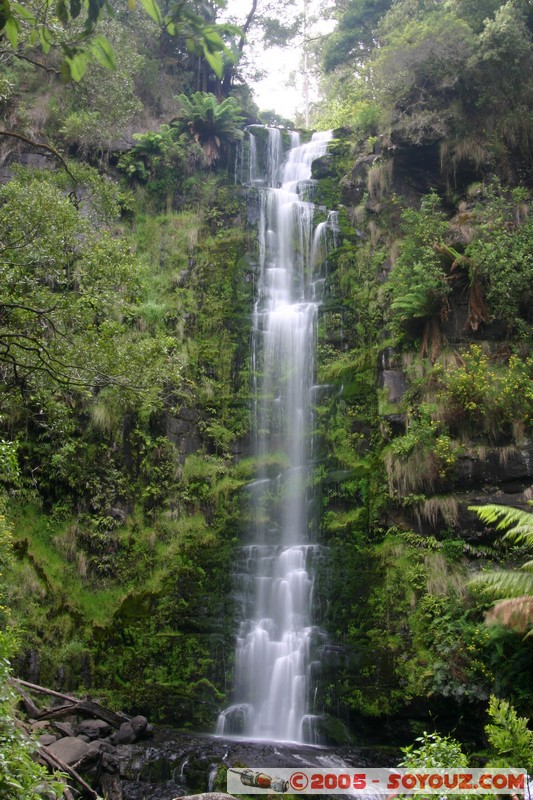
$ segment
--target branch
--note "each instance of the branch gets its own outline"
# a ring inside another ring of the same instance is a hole
[[[55,148],[50,145],[39,143],[20,134],[13,132],[2,130],[0,130],[0,136],[5,136],[15,138],[33,147],[43,149],[52,154],[60,163],[73,182],[76,187],[78,183],[78,180],[70,170],[65,160]]]
[[[0,49],[0,55],[7,55],[18,59],[23,60],[48,72],[60,75],[60,70],[50,67],[41,62],[24,55],[18,52],[10,51],[4,49]]]
[[[250,11],[247,16],[243,26],[242,27],[242,35],[239,41],[238,45],[238,49],[241,54],[243,50],[247,34],[256,12],[258,0],[252,0],[252,6]]]

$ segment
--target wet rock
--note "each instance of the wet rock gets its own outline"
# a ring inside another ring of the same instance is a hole
[[[464,487],[488,485],[497,486],[516,480],[523,481],[533,479],[533,442],[517,446],[497,447],[480,449],[463,455],[459,458],[456,469],[458,481]]]
[[[100,782],[100,788],[103,795],[109,800],[123,800],[122,784],[118,775],[110,774],[102,774]]]
[[[314,160],[312,164],[312,178],[318,180],[329,177],[335,177],[336,173],[335,168],[335,158],[329,153]]]
[[[91,742],[91,746],[101,752],[112,754],[116,754],[116,747],[108,740],[99,739]]]
[[[380,377],[380,384],[387,394],[387,398],[389,402],[394,404],[398,403],[403,399],[408,387],[406,379],[402,370],[398,369],[391,369],[387,370],[382,370]]]
[[[91,760],[97,756],[97,750],[79,738],[75,737],[67,737],[58,740],[49,746],[48,750],[67,765],[72,765],[82,761],[86,761]]]
[[[232,740],[215,737],[201,736],[158,727],[152,740],[148,742],[144,740],[117,748],[123,791],[123,800],[172,800],[193,795],[212,800],[216,797],[227,798],[225,792],[211,792],[213,766],[233,766],[233,765],[268,768],[283,767],[324,766],[324,758],[334,758],[336,764],[376,767],[393,766],[400,759],[400,753],[369,748],[363,749],[352,747],[318,748],[306,745],[277,744]]]

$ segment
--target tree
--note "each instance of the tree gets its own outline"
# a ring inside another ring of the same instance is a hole
[[[493,594],[502,598],[495,605],[486,617],[488,622],[497,622],[523,632],[533,629],[533,560],[529,560],[517,569],[495,571],[479,574],[471,581],[472,585],[485,587]],[[533,548],[533,513],[521,509],[491,504],[483,506],[473,506],[468,508],[476,513],[484,523],[491,524],[497,523],[496,531],[508,530],[503,537],[504,541],[524,546],[531,552]]]
[[[375,30],[380,20],[389,9],[393,0],[352,0],[341,15],[335,32],[329,36],[324,49],[323,62],[326,71],[330,72],[340,65],[347,64],[355,68],[367,59],[375,43]]]

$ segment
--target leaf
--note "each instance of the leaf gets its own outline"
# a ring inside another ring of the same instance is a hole
[[[87,68],[88,58],[87,53],[79,52],[71,58],[67,56],[65,59],[69,69],[71,78],[78,83],[83,77]]]
[[[142,4],[144,8],[148,14],[158,25],[163,26],[163,17],[160,9],[156,1],[157,0],[141,0]]]
[[[106,37],[99,33],[93,40],[90,45],[90,50],[96,60],[105,68],[112,70],[116,68],[114,53],[113,49]]]
[[[35,23],[36,19],[35,15],[30,12],[27,8],[19,3],[12,3],[11,6],[12,10],[16,12],[19,16],[22,19],[29,22]]]
[[[38,32],[39,38],[43,52],[45,55],[49,53],[51,45],[51,43],[48,38],[49,32],[45,27],[39,25]]]
[[[91,30],[93,25],[98,19],[100,15],[102,9],[105,3],[105,0],[88,0],[88,12],[87,21],[85,26],[85,30]]]
[[[14,17],[10,16],[6,21],[4,31],[13,49],[17,49],[18,40],[19,26],[17,21]]]
[[[65,0],[59,0],[56,4],[56,12],[59,19],[64,25],[67,25],[69,21],[69,16]]]
[[[220,50],[224,48],[224,44],[219,34],[215,30],[210,30],[206,28],[203,32],[203,36],[205,40],[212,48],[216,50]]]
[[[128,9],[131,11],[135,11],[137,7],[137,5],[136,0],[128,0]]]
[[[8,0],[4,0],[0,5],[0,32],[4,29],[5,25],[11,14],[11,12]]]
[[[81,0],[70,0],[70,10],[72,18],[75,19],[79,16],[81,9]]]
[[[223,60],[220,53],[211,52],[206,44],[203,44],[203,50],[204,56],[206,60],[215,73],[218,78],[222,78],[223,74]]]

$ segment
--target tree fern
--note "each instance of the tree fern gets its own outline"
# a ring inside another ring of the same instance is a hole
[[[178,117],[172,121],[174,125],[181,122],[186,128],[197,143],[203,147],[207,161],[211,164],[218,159],[221,148],[225,143],[235,142],[242,138],[243,133],[238,126],[245,120],[240,114],[240,107],[238,103],[233,97],[229,97],[220,102],[212,93],[197,92],[190,96],[181,93],[178,98],[181,107]]]
[[[488,613],[486,619],[488,623],[497,622],[523,632],[529,630],[531,636],[533,624],[533,560],[529,560],[518,569],[486,572],[472,579],[471,584],[484,586],[501,599]],[[533,549],[533,513],[521,509],[491,504],[483,506],[473,506],[468,509],[475,511],[480,519],[487,524],[497,523],[496,530],[507,530],[502,539]]]

